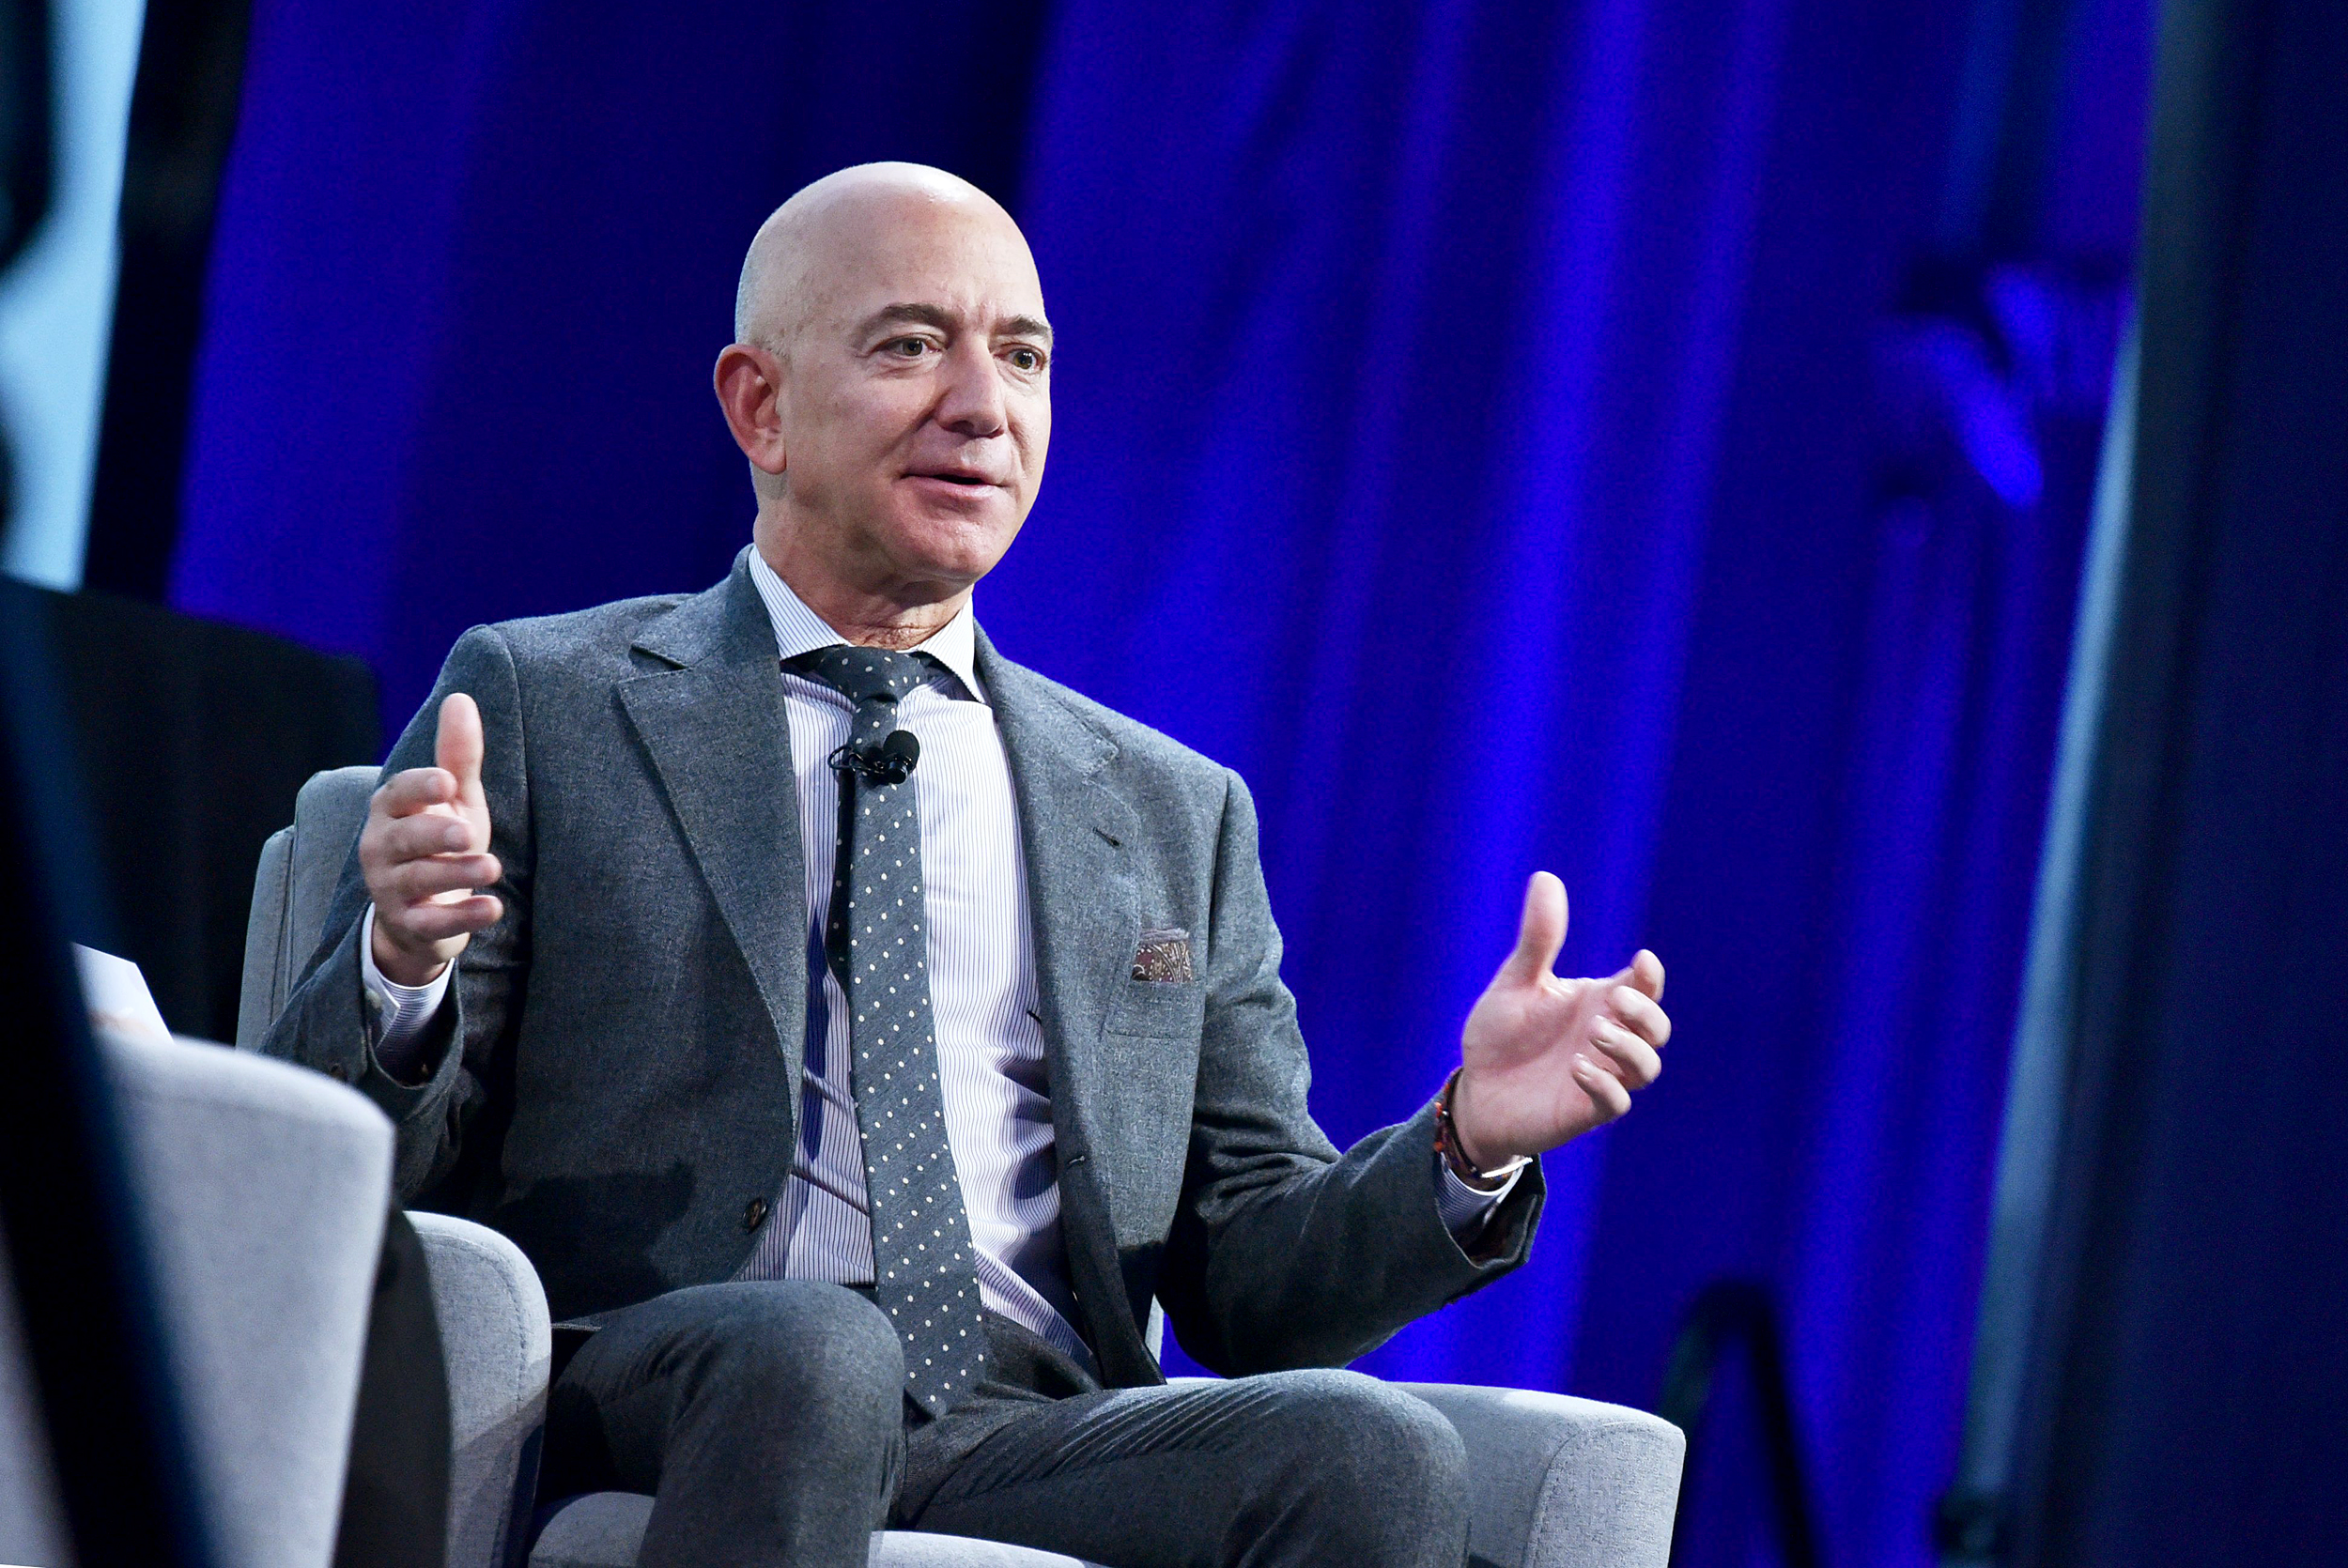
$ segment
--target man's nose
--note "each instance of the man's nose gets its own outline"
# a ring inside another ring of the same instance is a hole
[[[939,423],[959,434],[974,438],[987,438],[1003,433],[1007,423],[1007,407],[999,377],[990,346],[966,339],[954,345],[945,358],[945,387],[935,416]]]

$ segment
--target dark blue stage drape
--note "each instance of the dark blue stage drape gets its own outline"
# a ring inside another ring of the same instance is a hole
[[[760,216],[801,179],[862,157],[919,156],[1004,192],[1034,240],[1059,340],[1051,469],[1028,530],[978,603],[1005,650],[1240,768],[1258,792],[1267,871],[1316,1063],[1315,1109],[1341,1143],[1413,1110],[1456,1059],[1457,1021],[1507,945],[1525,873],[1555,869],[1574,900],[1568,965],[1607,971],[1644,942],[1672,966],[1673,1068],[1628,1122],[1550,1158],[1551,1210],[1528,1268],[1368,1359],[1380,1374],[1561,1389],[1652,1407],[1679,1313],[1708,1279],[1768,1281],[1785,1313],[1801,1430],[1834,1560],[1918,1564],[1954,1451],[1990,1169],[2094,436],[2109,301],[2086,310],[2087,373],[2002,352],[1990,363],[1892,317],[1906,265],[1935,222],[1964,32],[1958,8],[1914,0],[1656,0],[1129,8],[1089,0],[1006,14],[713,6],[681,11],[502,0],[374,16],[259,0],[242,127],[224,191],[175,595],[179,604],[367,656],[400,723],[466,623],[711,581],[747,534],[750,497],[706,389],[742,245]],[[1684,1561],[1746,1561],[1753,1517],[1730,1455],[1700,1476]],[[1998,295],[2010,336],[2065,304],[2063,282],[2017,272]],[[1923,484],[1883,483],[1916,423],[1958,430]],[[2124,88],[2078,111],[2134,145]],[[2129,12],[2105,42],[2141,54]]]

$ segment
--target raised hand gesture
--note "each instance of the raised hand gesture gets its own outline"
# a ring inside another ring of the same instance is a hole
[[[471,697],[456,692],[443,700],[437,720],[436,766],[403,770],[376,790],[359,845],[360,864],[375,910],[371,955],[383,977],[402,985],[423,985],[437,977],[467,945],[472,933],[494,923],[503,911],[500,899],[474,891],[494,884],[502,873],[497,857],[489,853],[490,822],[481,777],[485,744],[479,712]]]
[[[1630,1111],[1631,1091],[1653,1083],[1662,1068],[1659,1052],[1670,1037],[1670,1021],[1659,1004],[1665,977],[1660,959],[1642,948],[1624,970],[1607,978],[1561,979],[1551,972],[1567,932],[1566,891],[1557,877],[1542,871],[1532,878],[1526,891],[1518,945],[1475,1006],[1463,1027],[1461,1070],[1452,1097],[1452,1118],[1462,1156],[1479,1169],[1491,1170],[1517,1157],[1537,1155]]]

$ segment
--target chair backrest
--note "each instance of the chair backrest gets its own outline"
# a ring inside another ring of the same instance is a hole
[[[324,1568],[333,1552],[363,1345],[391,1189],[394,1130],[385,1115],[361,1094],[305,1068],[203,1042],[135,1040],[100,1033],[100,1053],[114,1084],[138,1224],[144,1234],[197,1483],[208,1503],[218,1561],[257,1568]]]
[[[374,767],[354,766],[317,773],[299,791],[294,823],[269,838],[261,853],[250,914],[236,1045],[254,1050],[281,1010],[318,941],[332,896],[363,823],[380,773]]]

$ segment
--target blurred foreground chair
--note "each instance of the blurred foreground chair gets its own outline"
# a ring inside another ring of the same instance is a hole
[[[533,1545],[527,1542],[549,1361],[548,1308],[532,1265],[503,1236],[459,1219],[411,1212],[425,1247],[449,1367],[453,1438],[451,1568],[507,1568],[526,1557],[531,1568],[632,1568],[652,1499],[610,1492],[555,1501]],[[1641,1411],[1552,1394],[1463,1386],[1402,1385],[1441,1409],[1459,1430],[1469,1453],[1472,1487],[1471,1560],[1478,1568],[1665,1568],[1685,1448],[1679,1429]],[[252,1050],[278,1013],[319,936],[327,905],[364,819],[377,772],[348,767],[315,776],[299,794],[295,823],[272,836],[262,852],[250,919],[238,1044]],[[873,1536],[873,1568],[1077,1568],[1066,1557],[939,1535],[891,1531]]]
[[[333,1552],[367,1323],[391,1193],[392,1125],[362,1096],[301,1069],[204,1042],[98,1034],[98,1059],[113,1088],[132,1223],[147,1256],[163,1358],[172,1374],[193,1481],[203,1500],[213,1560],[244,1568],[326,1568]],[[70,1557],[62,1517],[48,1507],[45,1462],[0,1488],[0,1559],[60,1566]],[[46,1450],[20,1326],[0,1299],[0,1446],[23,1458]]]

